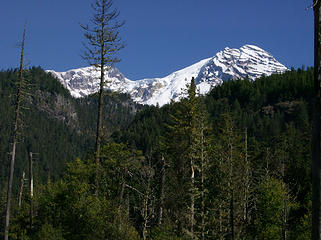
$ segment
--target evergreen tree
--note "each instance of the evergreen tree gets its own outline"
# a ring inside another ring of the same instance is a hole
[[[90,64],[100,71],[100,80],[99,99],[97,117],[96,145],[95,154],[96,168],[97,168],[95,181],[96,185],[95,193],[98,195],[99,170],[100,158],[100,152],[102,136],[102,124],[103,102],[103,96],[105,84],[105,72],[111,69],[115,63],[119,62],[119,59],[114,55],[124,46],[119,35],[119,28],[124,24],[117,21],[119,14],[117,10],[113,9],[113,0],[96,0],[92,7],[94,14],[91,20],[92,26],[81,26],[85,31],[85,37],[89,43],[85,45],[86,50],[84,57]]]
[[[218,136],[215,147],[215,165],[212,166],[218,168],[216,176],[217,189],[218,193],[214,200],[215,202],[213,216],[215,238],[222,239],[239,239],[243,237],[244,227],[244,217],[246,209],[244,206],[248,205],[249,194],[248,189],[248,179],[247,170],[248,166],[244,157],[242,144],[240,135],[230,114],[228,113],[222,115],[222,121],[219,129]]]
[[[178,230],[179,234],[187,235],[192,239],[197,239],[199,235],[205,237],[205,193],[206,195],[205,182],[207,167],[206,142],[206,115],[205,110],[196,94],[195,78],[192,78],[191,82],[187,87],[187,97],[182,100],[181,105],[172,116],[173,125],[169,125],[169,152],[173,161],[171,170],[173,175],[169,175],[177,181],[168,188],[173,191],[180,191],[180,194],[174,197],[175,201],[171,207],[176,216],[171,220],[180,222]]]
[[[256,229],[255,236],[261,239],[288,239],[284,229],[284,210],[285,206],[284,203],[285,199],[289,199],[288,191],[284,187],[282,181],[281,181],[267,175],[262,181],[259,186],[258,190],[257,209],[257,218],[255,222],[255,227]],[[290,202],[286,207],[286,212],[291,206]]]

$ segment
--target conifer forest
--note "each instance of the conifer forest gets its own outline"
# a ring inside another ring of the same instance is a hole
[[[0,70],[0,209],[1,237],[5,239],[34,240],[139,240],[203,240],[207,239],[230,240],[311,240],[312,222],[312,184],[311,179],[312,137],[314,106],[314,67],[291,68],[283,73],[262,76],[254,81],[249,78],[225,81],[203,96],[198,92],[194,78],[189,79],[181,99],[162,106],[142,105],[133,101],[129,95],[104,90],[104,71],[119,61],[115,54],[124,47],[118,31],[124,23],[116,21],[111,27],[110,22],[118,17],[119,12],[113,9],[110,0],[97,0],[93,6],[95,13],[91,22],[92,26],[82,25],[87,43],[84,59],[102,73],[99,92],[82,98],[74,98],[58,80],[40,67]],[[24,57],[21,49],[21,62]]]
[[[119,95],[108,92],[104,95],[104,134],[99,167],[99,193],[95,194],[96,165],[94,152],[95,126],[96,118],[90,114],[97,108],[98,94],[75,100],[56,79],[47,74],[40,68],[31,68],[24,72],[26,78],[31,79],[29,94],[24,98],[21,119],[22,123],[21,132],[18,137],[17,155],[13,185],[11,229],[10,234],[11,239],[310,239],[311,217],[311,182],[310,178],[311,146],[311,122],[313,79],[313,68],[293,70],[283,74],[260,78],[255,81],[245,80],[228,81],[215,88],[207,96],[198,96],[193,78],[186,90],[187,96],[179,102],[173,102],[162,107],[136,105],[125,95]],[[10,126],[14,117],[13,99],[18,71],[9,70],[0,72],[1,88],[0,154],[1,158],[1,212],[5,212],[9,144],[12,133]],[[30,197],[29,176],[29,152],[33,155],[34,196]]]

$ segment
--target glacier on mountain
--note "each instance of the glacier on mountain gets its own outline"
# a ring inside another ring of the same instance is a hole
[[[226,48],[218,53],[213,57],[202,60],[190,66],[170,74],[162,78],[150,78],[134,81],[127,78],[116,68],[112,68],[106,72],[106,89],[113,91],[130,94],[133,100],[142,104],[154,105],[158,104],[161,106],[168,103],[172,100],[177,101],[183,96],[184,90],[193,76],[196,80],[196,85],[201,94],[206,94],[214,87],[223,82],[233,79],[242,79],[247,78],[254,80],[264,74],[267,76],[276,73],[282,73],[288,69],[276,60],[271,54],[256,46],[252,45],[245,45],[238,49],[234,49]],[[64,72],[56,72],[52,70],[46,70],[54,76],[70,91],[71,95],[77,98],[86,96],[94,93],[99,90],[100,74],[94,67],[86,67],[84,68],[74,69]]]

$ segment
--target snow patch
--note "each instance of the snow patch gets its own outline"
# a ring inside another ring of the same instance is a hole
[[[214,57],[205,59],[185,68],[170,74],[162,78],[150,78],[134,81],[127,78],[116,68],[106,69],[105,73],[106,79],[106,89],[122,93],[126,93],[130,94],[133,100],[142,104],[155,105],[159,104],[161,106],[170,102],[171,100],[178,101],[184,94],[187,85],[193,76],[196,80],[196,85],[200,94],[206,94],[214,87],[223,82],[233,79],[243,79],[247,77],[252,80],[254,80],[264,74],[267,76],[276,73],[282,73],[288,69],[276,60],[271,54],[254,45],[245,45],[238,49],[232,49],[227,47],[222,51],[218,52]],[[70,91],[71,95],[77,98],[86,96],[94,93],[99,90],[100,76],[100,72],[93,67],[86,67],[84,68],[74,69],[64,72],[56,72],[52,70],[46,70],[55,77]]]

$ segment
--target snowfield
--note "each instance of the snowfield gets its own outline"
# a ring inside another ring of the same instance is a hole
[[[214,87],[223,82],[233,79],[243,79],[247,77],[252,80],[254,80],[264,74],[268,76],[274,73],[282,73],[288,69],[285,66],[277,61],[271,54],[256,46],[252,45],[245,45],[238,49],[234,49],[226,48],[218,53],[213,57],[202,60],[192,65],[161,78],[150,78],[134,81],[126,78],[116,67],[106,71],[106,89],[123,93],[129,93],[133,100],[142,104],[154,105],[158,104],[161,106],[170,102],[172,100],[177,101],[183,96],[184,90],[193,76],[196,80],[196,84],[201,94],[206,94]],[[64,72],[56,72],[52,70],[46,70],[54,76],[70,91],[71,95],[77,98],[86,96],[94,93],[99,90],[99,79],[100,73],[92,67],[86,67],[84,68],[74,69]]]

